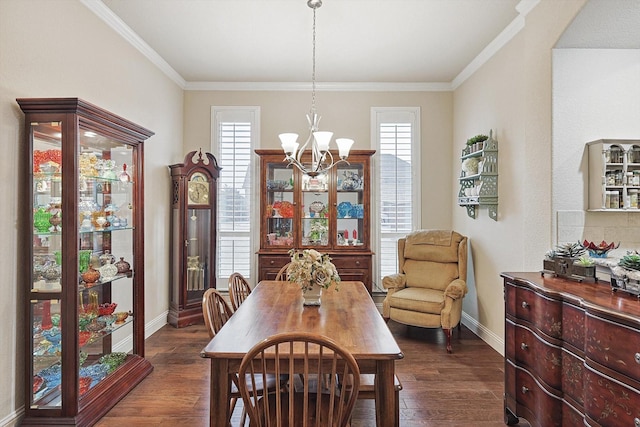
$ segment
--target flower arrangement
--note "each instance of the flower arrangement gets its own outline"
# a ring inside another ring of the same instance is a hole
[[[291,262],[287,270],[288,278],[289,282],[298,283],[304,292],[315,284],[316,284],[327,290],[332,285],[336,285],[336,290],[338,290],[340,279],[335,266],[332,262],[328,254],[323,254],[313,249],[305,249],[301,251],[292,248],[289,252],[291,256]]]

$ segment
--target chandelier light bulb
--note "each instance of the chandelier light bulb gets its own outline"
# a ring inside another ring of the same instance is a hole
[[[354,141],[353,139],[343,138],[337,138],[336,143],[338,147],[339,155],[340,159],[345,160],[348,156],[352,145],[353,145]]]
[[[279,136],[283,150],[288,157],[294,157],[297,149],[299,145],[297,142],[298,134],[294,133],[283,133],[279,135]]]
[[[313,133],[313,135],[318,149],[321,153],[328,152],[331,139],[333,135],[333,132],[327,131],[317,131]]]

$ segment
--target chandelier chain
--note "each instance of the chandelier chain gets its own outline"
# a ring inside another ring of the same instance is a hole
[[[306,141],[301,145],[297,142],[298,134],[294,133],[283,133],[279,135],[288,165],[292,165],[296,167],[304,174],[311,177],[325,173],[339,163],[349,164],[348,159],[349,151],[354,141],[347,138],[340,138],[336,139],[338,150],[339,159],[335,160],[329,148],[329,144],[333,133],[328,131],[320,132],[318,125],[320,117],[316,112],[316,9],[322,5],[322,0],[308,0],[307,5],[313,9],[312,48],[312,95],[311,110],[307,117],[309,125],[309,134]],[[304,154],[308,148],[311,152],[310,163],[306,160]]]
[[[316,79],[315,75],[316,71],[316,8],[313,8],[313,18],[312,53],[312,107],[311,112],[314,113],[316,112]]]

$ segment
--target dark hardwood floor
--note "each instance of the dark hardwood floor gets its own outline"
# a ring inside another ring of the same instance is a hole
[[[406,357],[396,363],[396,372],[404,385],[400,395],[400,425],[406,427],[418,426],[443,427],[498,427],[503,426],[503,386],[504,364],[503,357],[463,326],[460,338],[456,329],[453,334],[453,354],[446,354],[443,331],[439,330],[412,328],[389,321],[389,325]],[[207,359],[200,358],[200,352],[209,340],[203,324],[179,329],[167,325],[146,340],[146,355],[154,366],[154,371],[118,404],[98,423],[97,427],[128,426],[196,427],[208,425],[209,399],[209,364]],[[375,427],[375,409],[373,401],[358,401],[353,416],[352,427]],[[241,403],[234,412],[233,425],[238,425],[241,408]],[[528,425],[524,420],[519,426]]]

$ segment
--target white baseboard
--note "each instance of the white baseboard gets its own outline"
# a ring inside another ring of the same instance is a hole
[[[15,427],[19,425],[19,420],[23,417],[24,413],[24,405],[12,413],[0,420],[0,426],[5,427]]]
[[[158,316],[149,322],[145,324],[145,340],[164,326],[167,322],[168,310],[162,313]],[[132,346],[133,338],[131,334],[126,337],[113,345],[113,352],[123,352],[127,353],[133,350]]]
[[[463,311],[462,314],[462,324],[469,329],[474,333],[481,339],[489,345],[501,355],[504,356],[504,340],[481,324],[475,319],[470,316]]]

